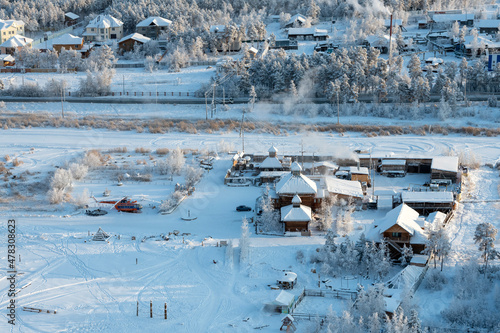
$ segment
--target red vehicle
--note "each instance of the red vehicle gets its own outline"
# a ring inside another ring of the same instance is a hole
[[[137,203],[137,201],[132,201],[126,197],[118,201],[116,200],[98,201],[98,203],[109,204],[115,205],[113,207],[119,211],[133,213],[140,213],[142,209],[143,208],[141,204]]]

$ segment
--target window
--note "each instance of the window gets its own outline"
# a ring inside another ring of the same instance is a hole
[[[78,48],[79,48],[80,45],[75,45],[76,50]]]
[[[112,31],[115,31],[115,28],[113,26]]]
[[[400,238],[402,237],[402,233],[398,232],[393,232],[392,235],[393,238]]]
[[[111,34],[110,37],[112,39],[116,39],[117,37],[117,35],[115,34]]]
[[[104,33],[104,30],[106,30],[101,28],[100,31],[102,33]]]
[[[92,33],[94,30],[94,28],[91,28]]]

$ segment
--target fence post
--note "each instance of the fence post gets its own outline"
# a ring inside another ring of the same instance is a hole
[[[179,92],[179,96],[181,96],[181,92]]]
[[[152,302],[150,299],[150,318],[153,318],[153,309]]]
[[[164,92],[164,96],[166,96],[166,92]]]
[[[139,312],[139,301],[137,301],[137,305],[136,316],[138,316]]]
[[[174,94],[172,91],[171,93],[172,97]]]
[[[187,92],[187,96],[189,97],[189,92]]]
[[[149,96],[151,96],[151,92],[149,92]]]
[[[144,96],[144,92],[142,90],[142,96]]]
[[[165,303],[164,306],[164,319],[167,320],[167,303]]]
[[[136,96],[136,92],[134,92],[134,96]]]

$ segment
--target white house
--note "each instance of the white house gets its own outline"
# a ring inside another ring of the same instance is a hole
[[[85,30],[83,34],[85,41],[97,41],[120,40],[123,36],[123,23],[121,20],[117,19],[110,15],[99,15],[91,21],[90,21]]]

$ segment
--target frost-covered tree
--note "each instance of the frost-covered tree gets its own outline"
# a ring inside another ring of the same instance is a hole
[[[409,76],[413,82],[415,81],[422,76],[421,62],[417,54],[413,54],[408,64],[408,68]]]
[[[413,255],[413,250],[411,246],[411,244],[408,248],[406,245],[404,245],[402,250],[400,260],[402,265],[405,266],[409,264]]]
[[[263,230],[267,232],[282,232],[283,228],[280,221],[279,211],[274,208],[271,197],[268,191],[265,192],[261,198],[261,205],[262,213],[259,219],[261,223]]]
[[[177,148],[173,150],[168,154],[167,158],[167,162],[170,166],[170,170],[172,174],[180,175],[181,172],[185,164],[185,159],[184,155],[182,151],[178,146]]]
[[[485,263],[485,270],[484,268],[485,275],[488,268],[488,261],[496,258],[500,256],[500,254],[495,248],[494,244],[498,230],[490,223],[484,222],[477,225],[474,235],[474,240],[477,245],[478,243],[478,249],[482,252],[482,256]]]
[[[448,102],[442,97],[440,101],[439,107],[438,110],[438,115],[439,119],[444,121],[445,120],[449,118],[451,116],[452,112],[451,108]]]

